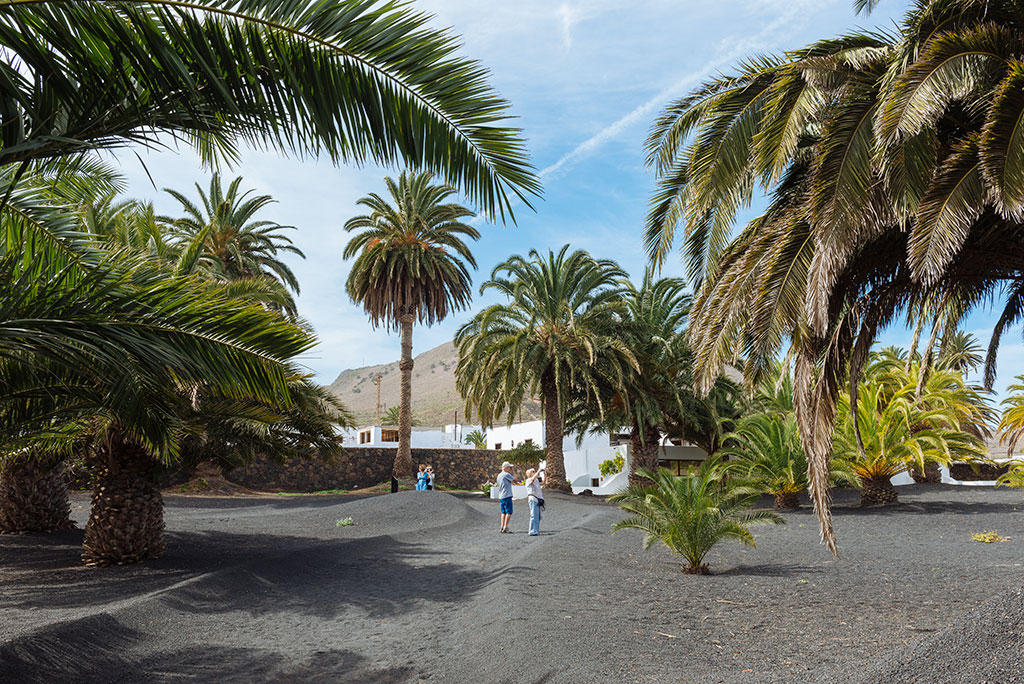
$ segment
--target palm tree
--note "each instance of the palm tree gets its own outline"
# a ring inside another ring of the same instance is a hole
[[[449,313],[467,308],[471,300],[469,265],[476,269],[476,262],[463,238],[480,239],[479,231],[461,220],[474,216],[473,212],[458,204],[445,201],[456,191],[451,186],[433,183],[433,174],[403,172],[397,181],[391,178],[384,179],[393,204],[374,193],[357,202],[371,213],[352,218],[344,224],[346,232],[359,231],[345,247],[344,258],[356,257],[346,283],[346,289],[352,301],[362,305],[373,325],[401,331],[399,444],[394,465],[394,477],[412,478],[414,467],[410,450],[413,355],[412,350],[412,329],[415,322],[431,325],[446,318]]]
[[[473,448],[479,450],[487,448],[487,434],[480,430],[474,430],[465,435],[464,443],[473,446]]]
[[[890,481],[893,476],[914,468],[924,473],[928,461],[946,465],[955,460],[970,460],[984,456],[981,440],[960,429],[961,417],[954,402],[937,392],[916,397],[916,380],[912,379],[896,389],[879,378],[858,384],[857,404],[852,408],[847,397],[841,397],[835,448],[836,457],[861,480],[861,505],[896,503],[897,494]]]
[[[1020,8],[1008,1],[920,2],[905,17],[897,34],[859,33],[822,41],[782,56],[747,61],[735,75],[718,78],[669,106],[655,124],[647,146],[660,180],[648,222],[647,243],[654,260],[666,257],[677,225],[685,220],[687,263],[698,287],[690,326],[701,379],[705,386],[740,347],[747,353],[746,371],[751,379],[763,371],[787,338],[793,347],[796,369],[796,405],[811,475],[811,492],[821,520],[823,540],[836,551],[828,509],[828,464],[838,391],[848,376],[855,387],[877,331],[904,311],[933,311],[937,322],[952,329],[974,307],[992,297],[1003,297],[1003,310],[990,342],[986,381],[994,379],[996,349],[1003,331],[1024,313],[1019,214],[1024,202],[1024,159],[1014,142],[1024,102],[1020,97]],[[768,210],[730,240],[735,212],[761,190],[773,197]]]
[[[401,406],[390,406],[381,417],[381,426],[399,426],[401,419]],[[419,426],[420,422],[413,413],[409,415],[410,426],[415,427]]]
[[[1024,432],[1024,375],[1015,376],[1018,382],[1008,385],[1007,392],[1012,393],[1001,402],[1004,408],[997,428],[1000,434],[1000,441],[1008,442],[1008,454],[1012,457],[1014,451]]]
[[[784,524],[785,520],[773,512],[747,510],[760,492],[732,484],[723,478],[723,472],[716,459],[708,458],[696,471],[679,478],[665,467],[656,472],[643,470],[640,475],[654,484],[631,483],[626,490],[609,497],[609,501],[617,503],[630,516],[614,525],[613,531],[635,527],[645,532],[643,546],[646,551],[659,541],[688,562],[683,571],[689,574],[709,574],[708,566],[703,562],[709,551],[722,540],[733,540],[752,547],[757,545],[748,527],[759,523]]]
[[[293,317],[297,314],[295,303],[287,290],[299,294],[299,284],[292,270],[278,256],[287,252],[305,258],[303,254],[282,231],[295,228],[264,220],[254,220],[254,216],[275,201],[268,195],[252,196],[253,190],[240,192],[242,177],[236,177],[224,191],[219,173],[214,173],[207,192],[196,184],[201,207],[179,192],[171,189],[164,189],[181,204],[186,216],[178,219],[162,219],[172,225],[177,237],[183,244],[189,271],[202,270],[207,277],[220,282],[257,281],[270,281],[281,286],[285,300],[284,311]]]
[[[799,507],[799,494],[807,490],[808,486],[806,457],[799,439],[799,431],[794,415],[756,414],[740,419],[733,432],[726,435],[726,447],[719,452],[720,457],[731,459],[723,465],[727,471],[735,473],[751,486],[775,497],[775,507],[781,509],[794,509]]]
[[[545,423],[546,472],[545,487],[568,490],[563,456],[564,416],[569,402],[593,400],[603,412],[602,383],[612,378],[611,386],[620,383],[628,367],[636,368],[636,359],[619,333],[625,311],[622,296],[625,273],[611,260],[597,260],[581,249],[570,253],[568,244],[556,254],[550,251],[546,258],[532,249],[527,259],[516,255],[495,267],[490,279],[481,286],[481,293],[493,289],[507,297],[507,303],[488,306],[456,332],[455,343],[460,357],[456,370],[456,388],[465,399],[467,414],[475,410],[485,426],[504,416],[511,423],[524,398],[540,395]]]

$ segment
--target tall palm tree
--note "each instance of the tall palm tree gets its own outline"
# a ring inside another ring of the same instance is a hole
[[[295,228],[271,221],[254,219],[255,215],[275,201],[268,195],[252,195],[253,190],[240,192],[242,177],[237,177],[224,190],[219,173],[214,173],[206,192],[197,182],[196,187],[200,200],[199,206],[179,191],[171,189],[164,190],[180,203],[186,215],[177,219],[163,219],[172,225],[178,239],[182,241],[189,271],[202,270],[207,277],[224,282],[253,281],[274,281],[280,283],[285,299],[284,311],[292,316],[297,315],[295,303],[287,290],[299,294],[299,283],[289,266],[279,258],[286,252],[304,258],[303,254],[282,231]]]
[[[893,34],[862,32],[822,41],[781,56],[747,61],[734,76],[720,77],[666,108],[652,130],[647,150],[660,178],[648,223],[647,244],[656,261],[666,256],[678,224],[685,222],[685,249],[691,275],[699,281],[690,330],[703,383],[740,348],[746,352],[748,375],[761,373],[788,337],[795,353],[797,410],[811,473],[811,491],[821,520],[823,540],[836,550],[828,509],[828,464],[838,392],[849,371],[851,399],[876,332],[903,312],[932,310],[950,330],[976,305],[1001,296],[1003,310],[993,332],[987,366],[987,383],[994,378],[995,353],[1003,331],[1024,313],[1019,213],[1024,204],[1024,157],[1015,141],[1022,119],[1022,18],[1020,7],[1008,0],[934,0],[916,3]],[[773,198],[767,211],[730,239],[733,218],[760,188]]]
[[[505,416],[510,424],[526,396],[541,396],[545,423],[546,487],[569,490],[563,459],[564,417],[570,401],[594,401],[603,412],[602,384],[621,385],[627,368],[638,368],[635,357],[620,333],[625,307],[622,297],[625,273],[611,260],[596,260],[583,250],[570,252],[567,244],[556,254],[550,251],[546,257],[532,249],[526,259],[516,255],[495,267],[490,279],[481,286],[481,294],[492,289],[505,296],[509,302],[486,307],[456,332],[455,343],[460,357],[456,370],[456,387],[466,400],[467,415],[474,409],[485,426]]]
[[[346,232],[359,231],[349,242],[344,251],[344,259],[356,257],[346,283],[346,289],[352,301],[361,304],[375,327],[380,325],[401,331],[399,444],[394,465],[394,476],[409,479],[414,475],[410,444],[412,421],[412,329],[415,322],[431,325],[446,318],[450,312],[466,308],[471,300],[471,280],[467,264],[475,269],[477,263],[463,238],[480,239],[479,231],[462,220],[474,216],[474,212],[458,204],[445,201],[456,192],[452,186],[434,183],[430,172],[415,173],[403,172],[397,180],[385,178],[391,203],[374,193],[357,202],[371,213],[352,218],[344,224]]]

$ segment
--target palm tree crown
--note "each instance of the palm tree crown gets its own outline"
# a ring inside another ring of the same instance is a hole
[[[433,174],[403,172],[397,181],[389,177],[385,180],[392,204],[375,193],[360,199],[358,204],[370,210],[369,214],[355,217],[346,222],[345,231],[360,231],[349,242],[344,251],[344,258],[356,258],[346,284],[349,296],[364,307],[374,325],[397,330],[402,316],[411,316],[419,322],[429,325],[444,319],[452,311],[464,309],[471,301],[471,280],[467,264],[475,269],[477,263],[463,238],[480,239],[477,229],[461,220],[475,216],[473,212],[458,204],[445,202],[455,191],[450,186],[433,184]]]

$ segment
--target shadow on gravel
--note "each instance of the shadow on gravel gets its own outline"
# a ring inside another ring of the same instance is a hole
[[[960,515],[999,514],[1003,515],[1016,513],[1022,506],[1008,503],[985,502],[937,501],[908,501],[890,505],[862,507],[858,505],[846,506],[835,506],[832,510],[834,516],[859,516],[890,515],[894,513],[940,515],[945,514]]]
[[[127,627],[110,615],[98,615],[67,625],[56,626],[13,641],[0,647],[0,681],[24,684],[81,684],[101,682],[216,682],[220,684],[243,684],[251,682],[316,682],[325,681],[349,684],[368,682],[391,684],[407,681],[412,674],[411,669],[402,667],[380,668],[371,666],[366,658],[350,651],[336,650],[317,652],[304,662],[289,659],[274,651],[263,649],[197,646],[140,657],[135,653],[150,637]]]
[[[6,609],[105,607],[114,602],[137,598],[152,598],[185,613],[247,612],[253,615],[284,613],[332,617],[353,606],[372,616],[389,617],[417,609],[416,602],[458,603],[472,600],[474,594],[504,576],[515,580],[524,570],[513,567],[488,572],[449,562],[450,555],[431,551],[418,544],[401,542],[386,536],[347,540],[311,540],[307,538],[216,532],[168,533],[168,553],[161,559],[119,568],[87,569],[77,564],[82,531],[56,535],[1,539],[4,561],[0,568],[0,615]]]

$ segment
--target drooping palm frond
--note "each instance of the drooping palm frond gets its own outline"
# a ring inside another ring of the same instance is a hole
[[[162,147],[168,134],[194,145],[207,159],[236,157],[240,143],[358,163],[407,164],[434,171],[492,215],[506,217],[515,198],[527,203],[541,188],[516,130],[503,124],[509,106],[488,86],[483,66],[458,55],[458,41],[446,31],[429,28],[429,18],[401,4],[358,0],[299,2],[252,0],[215,0],[185,5],[171,0],[4,2],[0,23],[0,43],[4,48],[0,84],[0,165],[136,144]]]

